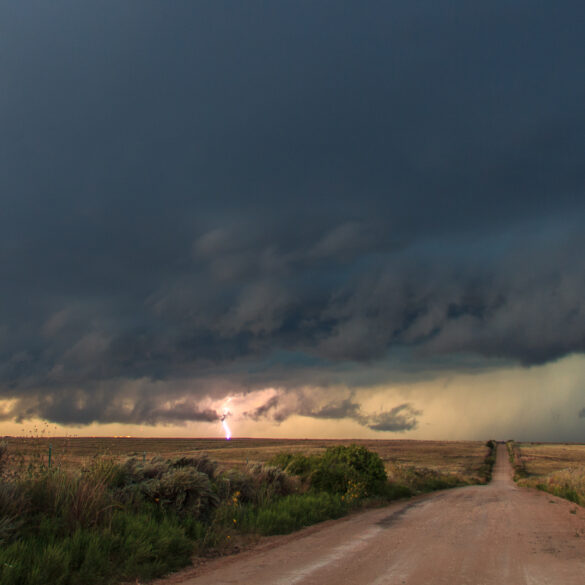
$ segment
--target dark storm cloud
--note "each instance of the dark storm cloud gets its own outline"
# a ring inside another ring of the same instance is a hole
[[[271,417],[274,420],[281,422],[286,416],[283,418],[276,414],[276,410],[279,405],[279,396],[273,396],[267,401],[263,404],[252,411],[244,413],[246,417],[250,418],[253,420],[257,421],[267,417]]]
[[[200,397],[271,384],[294,390],[316,373],[315,385],[354,376],[359,363],[373,366],[408,353],[422,371],[440,357],[456,369],[462,355],[534,365],[585,350],[585,270],[580,251],[585,249],[585,110],[585,46],[579,24],[585,17],[583,3],[563,2],[545,6],[520,1],[485,4],[420,2],[370,3],[366,10],[344,2],[142,4],[67,2],[4,4],[0,9],[0,70],[4,89],[0,97],[0,260],[3,276],[0,309],[0,397],[18,400],[5,417],[43,416],[60,422],[214,420],[215,413],[198,407]],[[397,408],[364,423],[376,430],[413,429],[416,411]],[[320,413],[321,418],[359,418],[359,405],[333,399]],[[399,359],[392,371],[406,367]]]
[[[381,431],[390,431],[394,432],[411,430],[417,427],[417,421],[416,416],[423,413],[415,409],[409,403],[405,403],[393,408],[388,412],[381,413],[372,417],[367,426],[372,430]]]
[[[312,413],[312,416],[316,418],[329,419],[333,419],[350,418],[358,420],[363,420],[359,405],[349,399],[343,400],[344,401],[330,403],[323,406]]]
[[[63,386],[57,391],[36,394],[22,395],[12,404],[0,410],[0,420],[14,420],[21,422],[27,419],[40,417],[65,425],[77,424],[105,423],[181,425],[191,421],[208,422],[219,421],[221,415],[213,409],[200,407],[194,397],[174,396],[171,388],[152,388],[146,383],[138,389],[118,381],[110,381],[106,386],[93,383],[87,384],[84,390]]]
[[[282,394],[273,396],[260,406],[249,412],[244,413],[244,417],[257,421],[266,420],[281,423],[294,415],[298,415],[316,419],[335,420],[350,419],[367,428],[378,431],[403,432],[415,429],[418,425],[417,417],[423,414],[421,410],[417,410],[409,403],[403,403],[387,411],[371,414],[363,412],[359,404],[351,398],[323,402],[309,392],[304,394],[296,391],[296,400],[290,400],[290,392],[284,398]]]
[[[309,395],[296,392],[296,400],[283,399],[282,395],[273,396],[263,404],[252,411],[244,413],[244,416],[256,420],[269,419],[279,423],[296,414],[313,418],[333,420],[347,418],[353,419],[364,425],[366,418],[361,412],[360,406],[349,398],[340,401],[336,400],[323,403],[316,401],[314,396]]]

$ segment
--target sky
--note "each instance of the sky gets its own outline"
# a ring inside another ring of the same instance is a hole
[[[222,416],[237,436],[585,441],[585,55],[583,2],[416,0],[388,2],[302,1],[33,1],[0,3],[0,434],[22,434],[42,428],[59,435],[223,436]]]

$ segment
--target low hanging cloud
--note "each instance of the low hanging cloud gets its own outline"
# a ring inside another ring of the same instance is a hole
[[[108,393],[104,393],[94,388],[87,392],[75,390],[56,392],[43,396],[33,395],[8,401],[0,409],[0,421],[13,421],[20,423],[30,419],[40,418],[64,425],[86,425],[94,423],[115,423],[143,425],[183,425],[190,422],[214,422],[220,420],[221,414],[212,408],[202,407],[196,398],[188,397],[173,399],[163,395],[158,397],[135,396],[133,401],[130,394],[112,396]]]
[[[311,399],[297,396],[297,400],[291,402],[290,396],[283,396],[282,394],[273,396],[263,404],[243,414],[244,418],[249,418],[255,421],[267,420],[280,423],[295,415],[318,419],[335,420],[350,419],[365,427],[375,431],[396,432],[403,432],[416,429],[418,425],[418,418],[423,412],[416,409],[409,403],[403,403],[394,407],[390,410],[372,414],[365,413],[359,404],[350,398],[332,401],[317,405],[311,403]]]
[[[370,417],[368,427],[373,430],[378,431],[389,431],[393,432],[411,430],[415,429],[418,425],[417,416],[422,414],[422,411],[414,409],[411,404],[405,403],[392,408],[390,411],[381,413]]]

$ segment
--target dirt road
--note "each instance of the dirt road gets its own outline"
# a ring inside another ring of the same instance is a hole
[[[493,481],[488,486],[473,486],[442,492],[367,512],[312,528],[283,539],[281,543],[209,563],[201,574],[179,581],[183,585],[457,585],[585,585],[585,510],[565,501],[544,493],[517,488],[511,479],[511,469],[504,444],[499,445]]]

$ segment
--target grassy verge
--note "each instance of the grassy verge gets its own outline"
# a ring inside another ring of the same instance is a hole
[[[528,485],[568,500],[582,506],[585,505],[585,467],[578,469],[566,469],[550,474],[545,479],[531,480],[524,480],[520,485]]]
[[[328,519],[341,517],[351,509],[351,505],[341,495],[324,492],[318,493],[292,494],[263,505],[244,504],[233,509],[225,509],[217,516],[223,520],[223,525],[228,525],[232,521],[235,529],[245,533],[254,533],[262,535],[285,534]]]
[[[508,451],[509,459],[514,471],[514,481],[518,482],[518,481],[527,477],[528,475],[526,468],[525,462],[518,447],[517,443],[511,440],[506,442],[507,449]]]
[[[567,445],[519,444],[509,440],[508,447],[511,461],[515,471],[514,480],[521,486],[532,487],[571,501],[579,505],[585,505],[585,448],[581,445]]]
[[[160,458],[131,458],[122,463],[112,458],[100,457],[77,469],[49,468],[44,460],[17,463],[0,445],[0,585],[109,585],[125,580],[148,580],[187,565],[194,554],[216,554],[232,550],[235,542],[247,535],[285,534],[327,519],[340,517],[359,507],[384,503],[417,493],[461,485],[460,477],[420,468],[401,468],[401,475],[389,478],[380,457],[361,445],[328,447],[321,455],[278,454],[271,465],[256,464],[243,469],[219,472],[216,464],[203,454],[196,457]]]

